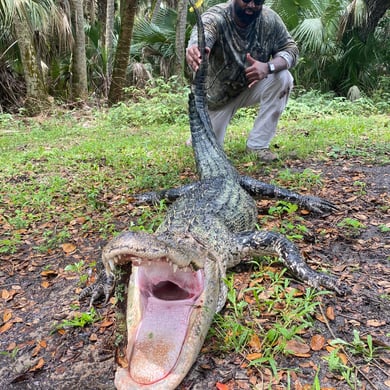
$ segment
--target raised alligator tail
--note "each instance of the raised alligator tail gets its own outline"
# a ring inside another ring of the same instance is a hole
[[[207,108],[206,91],[206,80],[208,68],[208,56],[206,52],[206,47],[204,29],[199,11],[193,5],[197,18],[198,44],[202,60],[200,65],[194,77],[192,85],[192,91],[189,97],[189,113],[192,141],[198,173],[201,179],[220,176],[238,175],[235,169],[230,163],[222,148],[218,143],[214,134],[208,112]]]

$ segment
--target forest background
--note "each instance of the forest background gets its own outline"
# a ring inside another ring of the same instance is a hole
[[[184,58],[186,44],[196,19],[187,0],[150,1],[121,0],[39,0],[0,0],[0,111],[5,112],[21,111],[29,115],[36,114],[54,104],[106,103],[111,105],[132,97],[132,85],[140,87],[157,78],[162,78],[166,81],[173,77],[181,84],[186,84],[189,76]],[[363,96],[376,98],[382,101],[388,99],[390,86],[389,68],[390,62],[390,0],[299,0],[292,2],[288,0],[270,0],[265,3],[279,13],[299,45],[301,53],[300,62],[293,71],[298,91],[317,90],[355,99]],[[220,1],[216,0],[201,0],[197,2],[203,10]]]

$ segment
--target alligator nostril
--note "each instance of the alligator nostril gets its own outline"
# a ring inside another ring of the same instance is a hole
[[[153,286],[152,293],[156,298],[163,300],[182,300],[191,298],[194,294],[191,294],[174,283],[169,281],[163,281]]]

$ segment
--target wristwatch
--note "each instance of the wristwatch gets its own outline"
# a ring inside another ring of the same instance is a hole
[[[269,62],[268,63],[269,74],[270,72],[271,74],[275,72],[275,65],[273,63]]]

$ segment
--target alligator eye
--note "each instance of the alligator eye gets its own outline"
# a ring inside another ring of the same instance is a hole
[[[152,295],[159,299],[168,301],[188,299],[193,297],[193,294],[192,294],[178,286],[178,285],[172,282],[168,281],[162,281],[152,287]]]

